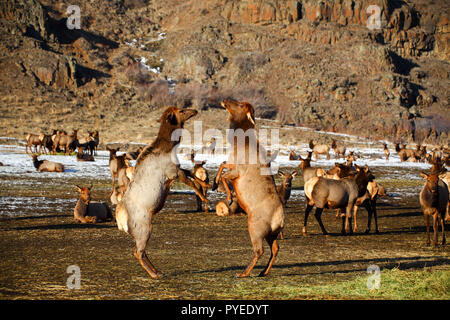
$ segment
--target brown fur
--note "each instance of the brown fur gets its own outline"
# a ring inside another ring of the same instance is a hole
[[[340,158],[342,156],[344,158],[345,158],[346,148],[345,146],[339,146],[337,145],[335,140],[333,139],[332,138],[332,142],[331,146],[335,154],[335,158]]]
[[[356,166],[358,173],[352,177],[347,177],[340,180],[336,180],[319,177],[312,178],[305,183],[305,194],[307,201],[307,207],[305,211],[305,217],[304,221],[303,234],[306,235],[306,229],[308,216],[313,207],[317,207],[315,215],[323,234],[327,234],[321,219],[321,215],[324,208],[337,209],[345,209],[346,213],[342,221],[342,233],[353,232],[351,223],[353,207],[359,201],[363,201],[367,193],[367,183],[375,178],[367,167],[361,168]]]
[[[46,160],[38,160],[38,155],[34,154],[32,156],[33,163],[35,167],[38,172],[64,172],[65,170],[64,165],[60,163],[50,161]]]
[[[442,245],[446,244],[445,233],[445,228],[444,217],[448,206],[449,198],[449,193],[447,185],[443,181],[439,179],[439,172],[432,172],[428,174],[422,172],[420,176],[427,180],[420,194],[420,203],[425,216],[427,235],[427,245],[430,245],[429,217],[432,216],[433,220],[434,237],[433,244],[436,248],[438,240],[438,233],[439,221],[442,228]]]
[[[319,145],[314,145],[313,141],[311,139],[309,142],[309,146],[312,151],[314,156],[316,160],[318,159],[318,155],[326,155],[326,160],[330,159],[329,150],[330,152],[330,146],[328,145],[323,144]]]
[[[112,212],[107,203],[91,202],[91,195],[92,185],[89,187],[83,187],[75,186],[80,194],[80,197],[75,207],[74,212],[74,219],[76,222],[87,223],[95,223],[99,221],[104,221],[113,219]]]
[[[238,273],[237,277],[247,277],[263,254],[263,238],[267,241],[271,250],[271,255],[268,263],[259,276],[264,276],[268,274],[277,255],[279,249],[277,241],[277,237],[284,225],[284,208],[277,193],[274,179],[272,175],[261,175],[261,168],[268,168],[268,163],[262,164],[257,153],[258,163],[250,164],[248,160],[251,154],[261,151],[255,135],[251,134],[244,145],[238,145],[235,137],[233,150],[230,150],[228,161],[220,166],[216,182],[223,179],[225,188],[230,180],[232,184],[240,207],[248,214],[248,229],[253,248],[253,257],[243,273]],[[255,128],[254,111],[253,106],[246,102],[238,102],[226,100],[221,104],[229,113],[230,128],[246,130]],[[257,151],[251,148],[256,147],[249,143],[250,138],[255,139]],[[228,189],[228,201],[232,201],[231,194]],[[222,175],[223,169],[229,170]],[[266,152],[262,151],[266,157]]]

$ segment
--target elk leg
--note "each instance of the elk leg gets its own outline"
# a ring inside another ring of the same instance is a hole
[[[441,216],[440,223],[441,221],[442,235],[442,245],[445,245],[446,244],[445,231],[445,225],[444,220]]]
[[[318,208],[317,206],[315,214],[316,221],[317,220],[322,231],[323,235],[328,235],[328,234],[323,224],[321,219],[321,215],[323,211],[323,208]]]
[[[151,234],[152,227],[150,223],[148,230],[142,230],[136,238],[136,245],[134,251],[134,255],[141,265],[144,268],[151,278],[157,279],[162,277],[162,275],[152,264],[146,254],[145,251],[146,246]]]
[[[433,246],[435,247],[437,246],[438,238],[438,214],[436,213],[434,214],[433,215],[433,223],[434,235]]]
[[[195,182],[188,178],[188,176],[190,173],[186,170],[179,168],[177,169],[178,179],[179,181],[187,185],[192,188],[196,195],[204,202],[208,202],[208,199],[204,197],[202,193],[200,191],[195,184]]]
[[[430,231],[429,216],[427,213],[425,216],[426,225],[427,239],[426,243],[428,247],[429,246],[431,241],[430,240]]]
[[[379,234],[378,224],[377,219],[376,200],[376,198],[372,200],[371,201],[371,207],[370,205],[375,221],[375,233],[378,234]]]
[[[355,205],[353,209],[354,225],[354,230],[356,233],[358,229],[357,224],[357,218],[358,206]]]
[[[263,254],[263,249],[262,238],[260,234],[256,234],[253,230],[252,232],[253,227],[249,226],[249,231],[252,242],[253,250],[253,256],[250,262],[246,268],[243,273],[237,273],[236,276],[240,278],[243,277],[248,277],[250,273],[256,264],[257,262]]]
[[[265,238],[268,243],[271,249],[271,254],[268,263],[266,267],[259,275],[261,277],[266,276],[269,272],[273,264],[278,252],[279,248],[276,238],[277,238],[277,235],[273,236],[274,235],[269,235]]]
[[[369,234],[371,228],[372,214],[372,210],[371,210],[369,205],[366,203],[364,203],[364,205],[366,209],[368,212],[368,225],[366,230],[365,231],[366,234]],[[355,217],[355,225],[356,223],[356,215]],[[356,232],[356,227],[355,230]],[[377,230],[377,227],[376,228]]]
[[[307,206],[305,210],[304,224],[303,231],[302,229],[303,236],[306,236],[307,234],[307,222],[309,214],[311,211],[313,207],[314,206],[312,206],[308,204],[307,205]],[[309,201],[308,198],[307,201]]]

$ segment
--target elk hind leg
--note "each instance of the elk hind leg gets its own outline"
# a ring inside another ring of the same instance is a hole
[[[266,276],[269,272],[273,264],[279,250],[279,246],[276,239],[277,235],[275,235],[275,236],[271,234],[266,237],[266,241],[267,241],[271,249],[271,254],[268,263],[266,267],[259,275],[261,277]]]

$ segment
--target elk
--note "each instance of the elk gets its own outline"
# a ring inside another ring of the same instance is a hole
[[[383,148],[385,156],[386,161],[388,161],[389,160],[390,152],[388,147],[386,143],[383,143]]]
[[[343,158],[345,158],[346,148],[345,146],[339,146],[337,145],[335,140],[333,138],[332,141],[331,147],[333,150],[335,154],[335,158],[340,158],[341,154]]]
[[[33,153],[32,158],[34,166],[38,172],[64,172],[65,170],[64,165],[60,163],[50,161],[46,160],[38,160],[38,155],[34,154]]]
[[[356,166],[358,173],[352,177],[347,177],[339,180],[329,179],[322,177],[316,177],[311,179],[306,182],[304,187],[307,204],[304,221],[303,234],[305,237],[307,233],[306,229],[308,216],[313,207],[316,207],[315,216],[324,235],[328,234],[322,222],[321,217],[324,208],[337,209],[345,210],[346,214],[342,219],[342,228],[341,233],[345,234],[349,232],[352,233],[352,213],[354,205],[365,199],[367,191],[367,184],[374,179],[368,167],[360,168]]]
[[[41,153],[41,149],[44,148],[44,152],[47,153],[51,152],[51,151],[53,147],[52,135],[55,134],[56,134],[57,131],[55,129],[51,135],[43,134],[40,135],[39,138],[41,142],[39,150],[39,154]]]
[[[324,154],[326,155],[326,159],[329,160],[330,158],[329,154],[330,148],[330,146],[324,144],[318,145],[314,145],[313,141],[311,139],[309,142],[309,148],[311,149],[316,160],[318,159],[318,155],[320,154]]]
[[[99,221],[103,221],[112,220],[113,218],[112,212],[110,208],[107,203],[103,202],[91,202],[91,196],[92,184],[88,187],[81,187],[76,184],[76,188],[80,194],[80,197],[74,209],[74,218],[75,222],[88,223],[95,223]]]
[[[403,144],[401,148],[400,148],[398,143],[395,144],[395,149],[399,156],[402,162],[409,161],[415,162],[416,160],[416,154],[415,150],[406,148],[406,144]]]
[[[120,147],[119,147],[115,149],[108,146],[106,146],[106,148],[109,152],[110,153],[109,158],[109,165],[111,176],[112,182],[112,186],[111,195],[114,191],[115,179],[118,178],[118,174],[121,169],[124,168],[128,167],[125,161],[126,159],[126,154],[123,154],[119,156],[118,157],[116,153],[120,150]]]
[[[278,175],[283,179],[282,183],[278,186],[277,187],[277,191],[281,201],[284,207],[286,208],[287,201],[289,200],[291,194],[292,186],[292,179],[297,175],[297,171],[293,171],[292,173],[283,173],[282,171],[278,171]],[[280,234],[280,239],[284,239],[283,233],[282,231],[278,234]]]
[[[431,215],[433,218],[433,225],[434,235],[433,244],[436,248],[438,240],[438,233],[439,221],[442,228],[442,245],[446,244],[445,233],[445,227],[444,218],[448,206],[449,196],[448,186],[439,178],[439,172],[433,171],[429,174],[421,172],[420,176],[426,180],[425,184],[419,195],[420,203],[426,220],[427,244],[430,245],[430,230],[429,219]]]
[[[233,146],[229,151],[228,160],[221,164],[215,182],[222,181],[227,193],[228,202],[232,200],[231,194],[227,184],[231,181],[238,202],[243,211],[247,213],[248,221],[248,229],[253,248],[253,256],[243,273],[238,273],[236,277],[247,277],[263,254],[263,239],[267,241],[271,250],[271,254],[268,263],[259,276],[265,276],[269,273],[279,250],[277,238],[284,226],[285,214],[285,209],[277,192],[274,178],[270,171],[270,162],[267,158],[267,152],[260,146],[256,136],[255,127],[254,108],[250,103],[225,100],[220,104],[228,111],[229,128],[233,130],[228,136],[229,141]],[[226,173],[221,174],[224,169],[228,169]]]
[[[305,182],[314,177],[320,176],[324,176],[326,174],[324,170],[321,168],[315,168],[310,166],[311,161],[310,157],[303,159],[300,155],[299,158],[301,162],[299,166],[302,171],[303,177],[303,181]]]
[[[73,132],[69,135],[64,132],[59,131],[55,136],[55,138],[53,144],[53,148],[52,153],[56,153],[58,147],[64,147],[64,152],[66,155],[68,154],[75,149],[78,145],[77,132],[76,128]]]
[[[368,212],[368,224],[367,228],[365,232],[367,234],[370,232],[372,215],[373,215],[375,222],[375,233],[379,235],[378,223],[377,218],[376,203],[378,196],[383,197],[387,195],[383,186],[381,185],[375,180],[369,182],[367,186],[367,193],[365,199],[361,198],[359,202],[363,204],[366,208]],[[357,220],[357,213],[359,206],[358,204],[355,204],[353,215],[354,219],[354,231],[358,231]],[[367,209],[369,205],[371,210]]]
[[[166,199],[173,181],[180,177],[190,185],[203,201],[208,201],[196,187],[192,181],[188,179],[180,168],[176,153],[176,147],[180,142],[181,137],[173,134],[175,130],[183,128],[184,122],[195,116],[198,112],[192,109],[184,109],[173,107],[167,107],[159,120],[160,128],[157,136],[153,143],[145,148],[137,159],[133,177],[116,208],[116,220],[118,228],[128,233],[134,237],[136,244],[134,251],[135,257],[151,278],[160,278],[163,274],[153,266],[146,254],[145,249],[150,238],[152,229],[152,217],[163,208]]]
[[[207,161],[197,162],[194,161],[194,167],[191,174],[198,179],[204,182],[205,183],[209,183],[209,177],[208,173],[204,167],[203,167],[206,162]],[[196,186],[202,193],[205,198],[206,198],[207,192],[207,187],[205,187],[196,182],[195,181]],[[197,210],[197,211],[201,211],[202,209],[202,202],[201,198],[197,195],[196,194]],[[208,211],[208,207],[206,202],[204,202],[204,212],[207,213]]]
[[[286,204],[289,199],[291,194],[292,184],[292,180],[296,175],[297,177],[297,171],[294,171],[290,173],[287,172],[285,173],[281,171],[278,171],[278,175],[283,179],[282,183],[278,186],[277,187],[277,191],[281,201],[284,206],[286,206]]]
[[[77,150],[76,159],[76,160],[81,162],[90,161],[95,161],[94,157],[91,155],[87,154],[84,152],[84,148],[82,146],[78,146]]]
[[[41,144],[40,135],[32,134],[27,134],[26,137],[26,147],[25,149],[27,154],[29,149],[31,153],[32,151],[32,147],[33,145],[35,149],[34,152],[37,153],[37,147],[42,145]]]
[[[91,156],[95,154],[96,156],[97,154],[97,148],[99,144],[99,132],[96,130],[92,132],[88,132],[89,135],[87,143],[87,148],[89,151]]]
[[[126,155],[127,159],[132,160],[136,160],[141,152],[143,151],[144,147],[141,146],[136,149],[136,150],[132,152],[128,152]]]

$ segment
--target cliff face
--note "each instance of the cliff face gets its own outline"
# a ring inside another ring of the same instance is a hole
[[[165,1],[119,0],[106,7],[94,1],[59,1],[15,0],[0,3],[0,81],[2,135],[22,136],[25,132],[49,131],[54,128],[99,128],[113,142],[122,139],[135,141],[154,132],[152,121],[162,107],[169,104],[190,105],[203,110],[214,108],[224,97],[246,100],[256,105],[258,116],[275,119],[287,123],[398,141],[413,141],[425,143],[448,143],[449,119],[449,22],[450,2],[444,1],[361,0],[314,0],[292,1],[270,0],[169,0]],[[80,7],[82,29],[68,30],[66,8],[73,3]],[[210,119],[209,126],[223,126],[217,119]]]

